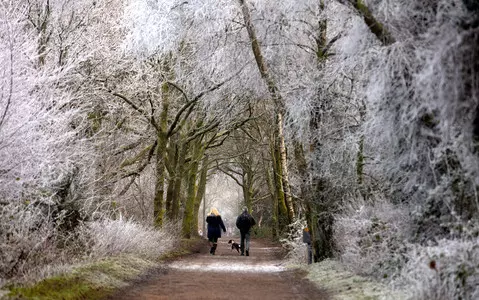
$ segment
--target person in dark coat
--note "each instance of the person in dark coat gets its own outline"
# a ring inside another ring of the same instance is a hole
[[[242,214],[239,215],[236,221],[236,225],[239,230],[240,230],[241,240],[241,255],[244,256],[246,251],[246,256],[249,256],[250,244],[250,231],[251,227],[255,225],[256,223],[254,219],[248,212],[248,208],[244,206]]]
[[[210,243],[210,254],[214,256],[217,246],[218,237],[219,239],[221,236],[221,230],[226,233],[226,229],[222,219],[217,209],[216,208],[212,208],[210,214],[207,216],[206,221],[208,225],[207,228],[207,236]]]

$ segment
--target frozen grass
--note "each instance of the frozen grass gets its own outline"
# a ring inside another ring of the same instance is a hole
[[[70,237],[66,237],[56,244],[52,241],[40,243],[36,239],[42,237],[37,233],[28,239],[23,239],[16,242],[17,248],[16,253],[11,249],[6,249],[2,253],[4,269],[12,270],[1,283],[6,284],[13,283],[26,283],[33,282],[54,276],[69,276],[72,265],[102,259],[108,257],[115,257],[128,256],[130,260],[154,261],[164,256],[175,247],[174,242],[175,238],[174,231],[165,229],[159,230],[136,223],[130,220],[104,220],[88,223],[81,226]],[[16,263],[19,267],[12,269],[11,265]],[[26,221],[23,225],[28,227]],[[17,261],[11,260],[17,257]],[[17,230],[21,227],[16,225]],[[20,254],[25,253],[24,257]]]
[[[148,269],[159,266],[156,263],[130,255],[124,255],[116,257],[104,259],[97,262],[74,267],[72,272],[48,278],[43,280],[32,286],[16,287],[11,289],[9,296],[31,299],[99,299],[109,295],[116,289],[127,286],[130,280],[136,278]]]
[[[408,253],[408,263],[402,268],[401,276],[397,281],[393,282],[399,286],[408,287],[409,295],[409,299],[422,300],[475,299],[479,299],[479,275],[477,271],[479,263],[479,237],[468,239],[446,240],[440,240],[437,245],[428,247],[415,245]]]
[[[152,227],[147,227],[134,222],[130,220],[123,220],[106,220],[89,224],[88,228],[93,242],[92,251],[92,255],[100,257],[115,255],[126,253],[135,254],[141,257],[150,259],[158,257],[172,248],[175,238],[174,231],[158,230]]]
[[[61,299],[102,299],[121,288],[127,287],[142,274],[147,274],[149,270],[161,268],[161,261],[141,258],[134,254],[122,254],[117,256],[98,259],[92,262],[77,264],[70,267],[69,271],[58,274],[39,281],[32,285],[28,284],[18,285],[10,288],[10,291],[6,290],[0,290],[0,298],[8,294],[13,298],[46,299],[44,300]],[[174,251],[165,252],[161,258],[169,258],[194,252],[200,247],[205,247],[204,240],[182,240]]]
[[[82,227],[78,235],[79,239],[88,242],[88,256],[82,256],[82,262],[68,265],[49,265],[28,275],[22,282],[16,281],[15,286],[10,282],[10,291],[4,290],[0,292],[0,298],[8,293],[13,298],[20,297],[32,299],[97,299],[106,297],[119,288],[127,286],[134,280],[151,269],[160,268],[160,262],[165,259],[190,253],[199,247],[204,247],[204,240],[178,240],[175,244],[174,223],[161,230],[157,230],[151,227],[146,227],[132,221],[121,220],[106,220],[90,223]]]
[[[476,269],[479,264],[479,252],[478,225],[471,222],[467,224],[460,222],[443,226],[456,229],[450,234],[456,238],[443,239],[424,245],[409,242],[411,238],[410,218],[407,207],[395,206],[381,200],[374,205],[363,205],[337,218],[335,228],[335,236],[343,269],[366,276],[373,280],[386,284],[398,290],[402,290],[407,299],[434,300],[459,299],[476,299],[479,295],[479,276]],[[348,286],[348,281],[338,283],[346,274],[341,272],[337,275],[339,280],[331,280],[339,285],[332,287],[343,291],[339,288],[344,284]],[[327,264],[323,272],[337,270],[337,265],[331,266]],[[331,278],[332,274],[320,273]]]
[[[377,282],[368,278],[356,275],[352,272],[346,270],[339,262],[332,260],[327,260],[311,265],[303,268],[308,272],[307,278],[316,284],[322,289],[326,289],[331,295],[333,299],[342,300],[377,300],[381,299],[388,300],[393,299],[397,300],[406,299],[406,297],[403,293],[393,290],[386,285]]]

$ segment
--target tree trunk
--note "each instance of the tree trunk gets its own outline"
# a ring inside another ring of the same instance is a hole
[[[358,149],[356,166],[357,180],[358,186],[359,184],[360,191],[364,199],[367,200],[368,197],[367,190],[364,185],[364,167],[365,163],[364,150],[364,142],[365,138],[364,134],[361,134],[360,139],[358,143]],[[364,101],[363,101],[362,105],[359,110],[359,112],[361,124],[364,124],[366,116],[366,105]]]
[[[271,197],[273,209],[272,210],[272,234],[274,239],[278,238],[279,234],[278,225],[278,200],[277,193],[276,193],[273,181],[270,170],[266,167],[265,168],[265,174],[269,190]]]
[[[179,157],[177,142],[172,137],[170,140],[170,145],[167,150],[169,166],[167,168],[169,176],[168,176],[166,200],[166,214],[169,220],[174,220],[174,195],[175,189],[176,169]]]
[[[364,137],[362,134],[358,143],[358,149],[356,166],[357,180],[358,185],[362,186],[363,182],[363,178],[364,158],[364,152],[363,154],[364,146]]]
[[[285,197],[285,203],[287,207],[288,219],[290,224],[294,222],[295,218],[295,214],[289,180],[287,161],[287,156],[285,143],[284,136],[282,129],[283,128],[282,124],[283,122],[281,113],[278,113],[277,116],[278,140],[279,144],[280,158],[282,173],[283,188]]]
[[[50,0],[47,0],[44,10],[41,15],[39,14],[39,18],[37,26],[37,30],[39,34],[38,45],[37,49],[38,53],[38,63],[40,67],[44,66],[46,61],[47,50],[47,46],[50,40],[51,32],[48,32],[48,24],[50,20],[51,14]]]
[[[279,91],[273,79],[268,72],[268,68],[266,63],[262,55],[261,48],[259,44],[254,26],[252,22],[249,9],[247,5],[244,0],[238,0],[240,4],[244,19],[246,28],[248,33],[256,63],[258,67],[261,76],[265,82],[274,102],[277,109],[283,109],[284,107]]]
[[[173,173],[167,180],[166,202],[165,203],[166,217],[167,215],[168,220],[173,220],[173,200],[174,192],[175,176]]]
[[[382,23],[377,20],[363,1],[364,0],[348,0],[353,6],[358,13],[362,16],[366,24],[369,28],[372,33],[377,37],[382,44],[386,46],[394,43],[395,40],[390,33],[384,26]]]
[[[279,148],[280,153],[279,158],[282,170],[281,175],[281,180],[285,184],[281,184],[282,192],[287,205],[289,222],[292,223],[295,217],[294,208],[290,191],[289,186],[287,163],[287,157],[282,126],[283,126],[283,115],[285,110],[283,100],[279,92],[277,85],[268,71],[268,67],[262,55],[261,48],[259,44],[254,26],[252,22],[249,9],[244,0],[238,0],[241,7],[244,20],[257,66],[261,76],[265,82],[271,97],[275,105],[276,123],[278,137],[278,143],[276,144]]]
[[[298,173],[301,177],[300,190],[301,199],[304,204],[305,208],[305,212],[307,224],[311,238],[311,242],[314,262],[317,262],[318,258],[318,254],[320,250],[319,245],[317,238],[317,228],[316,224],[317,220],[316,215],[316,206],[313,200],[312,188],[310,180],[307,176],[311,173],[308,170],[308,166],[303,147],[301,144],[295,141],[294,145],[295,153],[295,158],[297,162],[298,169]]]
[[[253,195],[254,191],[253,190],[253,171],[250,167],[249,165],[243,165],[242,168],[242,184],[241,186],[243,191],[244,205],[247,207],[250,212],[252,208]]]
[[[197,233],[198,231],[198,220],[199,210],[206,191],[207,176],[208,170],[209,159],[208,155],[204,155],[203,158],[202,166],[198,186],[198,190],[196,196],[194,208],[193,219],[193,233]]]
[[[203,201],[202,218],[202,230],[203,236],[206,236],[206,197],[203,196]]]
[[[161,227],[163,223],[163,218],[164,212],[163,205],[164,197],[165,175],[165,159],[167,146],[168,114],[169,105],[168,92],[168,84],[164,83],[162,86],[162,110],[160,116],[160,121],[157,136],[158,141],[157,145],[156,154],[156,181],[155,186],[154,209],[154,223],[156,227]]]
[[[280,161],[280,154],[278,148],[280,147],[273,146],[272,149],[273,165],[274,177],[274,181],[276,189],[277,200],[277,211],[279,228],[281,231],[285,229],[288,224],[287,223],[288,214],[287,207],[285,201],[285,196],[283,186],[281,162]]]
[[[157,227],[161,227],[163,223],[163,215],[164,185],[165,174],[164,169],[164,151],[166,147],[164,147],[164,141],[161,141],[162,137],[158,136],[158,140],[159,140],[157,148],[156,163],[156,180],[155,185],[154,208],[154,225]]]
[[[193,227],[193,223],[194,217],[193,218],[195,202],[197,191],[197,175],[199,167],[199,157],[201,157],[200,152],[202,152],[202,148],[201,141],[197,140],[192,142],[193,143],[192,156],[188,173],[187,182],[187,195],[182,225],[182,233],[185,238],[190,238]]]
[[[180,195],[182,183],[184,168],[185,170],[185,161],[188,148],[188,145],[184,143],[184,141],[181,137],[179,141],[178,159],[176,163],[175,175],[174,179],[174,185],[172,199],[172,220],[178,220],[180,211]]]

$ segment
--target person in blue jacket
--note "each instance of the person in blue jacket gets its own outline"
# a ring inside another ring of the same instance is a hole
[[[226,229],[220,214],[216,208],[212,208],[209,215],[207,216],[206,221],[208,225],[207,228],[207,235],[210,245],[210,254],[215,256],[215,252],[217,247],[218,238],[222,237],[221,236],[221,230],[226,233]]]

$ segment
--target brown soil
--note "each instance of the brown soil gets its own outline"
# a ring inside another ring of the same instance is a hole
[[[249,257],[239,255],[236,251],[232,251],[230,246],[227,242],[229,238],[221,238],[215,256],[209,255],[207,245],[202,253],[186,256],[170,262],[162,269],[130,287],[114,295],[111,299],[144,299],[148,300],[167,299],[224,299],[233,300],[246,299],[250,300],[259,299],[263,300],[272,299],[310,299],[325,300],[329,299],[326,293],[318,289],[304,277],[305,274],[295,270],[288,270],[281,265],[281,249],[275,245],[265,241],[252,240]]]

